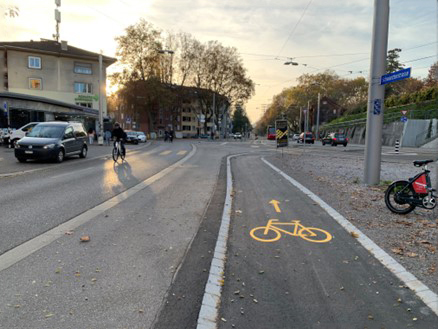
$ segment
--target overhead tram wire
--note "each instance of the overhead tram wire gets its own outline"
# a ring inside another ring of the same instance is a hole
[[[278,53],[277,56],[279,56],[288,42],[291,36],[292,36],[299,25],[307,11],[307,10],[313,1],[314,0],[310,0],[303,12],[297,23],[295,25],[293,29],[286,40],[282,47]]]

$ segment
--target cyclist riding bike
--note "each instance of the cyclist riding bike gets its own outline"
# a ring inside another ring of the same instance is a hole
[[[115,147],[118,140],[120,143],[123,155],[124,156],[126,155],[125,144],[124,146],[125,142],[127,136],[123,129],[121,128],[119,123],[116,122],[114,126],[114,128],[112,132],[112,136],[115,138],[114,145]]]

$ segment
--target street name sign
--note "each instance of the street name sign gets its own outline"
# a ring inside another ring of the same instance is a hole
[[[405,79],[410,78],[411,74],[411,68],[407,68],[396,72],[391,73],[381,76],[381,80],[380,84],[382,85],[401,80]]]
[[[276,136],[277,148],[280,147],[287,147],[288,145],[288,124],[287,120],[276,120],[275,125]]]

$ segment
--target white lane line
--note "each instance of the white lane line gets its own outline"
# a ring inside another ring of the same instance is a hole
[[[225,145],[229,142],[224,142],[219,145]]]
[[[384,266],[403,282],[408,287],[415,292],[415,293],[434,313],[438,315],[438,296],[393,258],[382,249],[344,217],[315,194],[301,184],[273,165],[263,158],[261,160],[293,185],[299,189],[322,208],[349,233],[355,231],[359,236],[356,240],[366,249]]]
[[[224,277],[225,264],[227,247],[227,243],[231,218],[232,200],[232,191],[233,187],[232,183],[231,158],[247,154],[249,153],[244,153],[240,154],[234,155],[227,157],[227,185],[225,202],[222,217],[221,224],[210,269],[208,278],[197,323],[197,329],[216,329],[219,312],[220,303],[222,288],[222,284]]]
[[[3,161],[4,159],[5,158],[0,158],[0,161]]]
[[[0,174],[0,178],[5,177],[16,176],[35,172],[49,169],[54,168],[61,165],[64,167],[78,164],[76,163],[65,163],[61,164],[57,164],[52,166],[47,166],[35,169],[14,172],[10,173],[6,173]],[[111,158],[111,153],[110,153],[112,149],[109,149],[109,153],[105,155],[102,155],[90,158],[82,159],[79,161],[82,163],[87,162],[98,159],[105,158]],[[127,154],[132,154],[141,153],[138,150],[148,147],[153,144],[151,142],[147,142],[144,146],[138,147],[135,149],[136,151],[127,149]]]
[[[167,155],[173,152],[171,150],[167,150],[162,152],[158,155],[164,155],[162,156]]]
[[[180,167],[186,162],[195,154],[197,150],[196,146],[192,144],[192,150],[188,155],[175,163],[136,185],[125,191],[92,208],[62,224],[14,248],[0,256],[0,272],[10,267],[30,255],[65,235],[65,232],[74,230],[109,209],[117,205],[131,196],[144,189],[168,174],[175,169]]]
[[[185,150],[182,150],[178,152],[177,155],[184,155],[189,151]]]

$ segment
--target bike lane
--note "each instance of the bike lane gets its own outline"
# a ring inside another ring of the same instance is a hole
[[[410,290],[404,284],[358,243],[354,236],[339,225],[318,205],[265,164],[256,156],[245,156],[232,159],[232,169],[234,181],[234,198],[224,283],[219,314],[219,328],[347,328],[438,328],[438,317]],[[275,231],[271,229],[266,237],[263,229],[253,230],[259,227],[266,227],[271,219],[290,224],[292,220],[300,220],[299,225],[282,225],[272,221]],[[314,227],[322,230],[308,230],[302,227]]]

